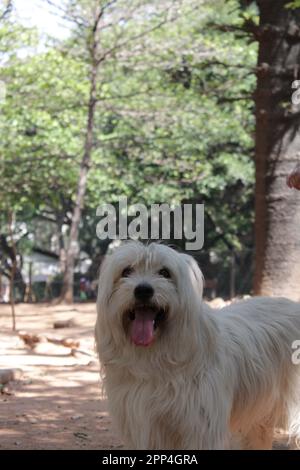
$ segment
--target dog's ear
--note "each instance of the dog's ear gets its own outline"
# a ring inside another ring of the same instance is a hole
[[[210,340],[209,328],[208,328],[202,306],[203,302],[203,275],[196,261],[191,256],[184,254],[179,254],[179,277],[177,287],[179,295],[180,309],[183,315],[179,315],[178,321],[180,321],[180,339],[185,342],[186,353],[192,357],[199,352],[199,343],[204,347]],[[198,321],[201,317],[201,322]]]
[[[188,279],[197,295],[202,299],[203,294],[204,278],[202,273],[197,262],[196,261],[192,256],[184,254],[179,255],[184,259],[187,269]]]

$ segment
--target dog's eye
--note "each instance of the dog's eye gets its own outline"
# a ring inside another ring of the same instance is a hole
[[[170,271],[166,268],[162,268],[159,272],[158,274],[168,279],[172,277],[171,276]]]
[[[133,269],[133,268],[129,266],[125,268],[122,272],[122,277],[126,277],[130,276],[131,273],[132,275]]]

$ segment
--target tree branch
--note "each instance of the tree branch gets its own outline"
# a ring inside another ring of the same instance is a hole
[[[1,14],[0,17],[0,21],[2,21],[6,19],[7,17],[11,12],[13,7],[13,3],[12,0],[7,0],[7,2],[5,6],[4,10]]]

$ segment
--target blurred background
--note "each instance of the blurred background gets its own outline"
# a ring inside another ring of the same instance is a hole
[[[98,239],[96,229],[101,219],[96,209],[103,204],[111,204],[118,209],[119,199],[127,196],[128,204],[167,204],[172,207],[187,204],[204,204],[204,247],[190,253],[198,262],[205,276],[205,299],[217,309],[248,295],[283,296],[300,301],[300,0],[0,0],[0,417],[0,449],[119,449],[123,447],[112,427],[104,394],[100,396],[101,382],[94,344],[95,306],[99,268],[104,258],[117,247],[119,241]],[[163,241],[185,252],[186,239],[176,240],[171,231],[170,239]],[[282,432],[275,440],[281,442]]]
[[[96,208],[103,203],[117,204],[119,196],[127,196],[129,203],[205,204],[205,242],[202,251],[191,253],[198,261],[206,279],[205,297],[230,298],[247,294],[282,295],[300,299],[300,246],[299,233],[300,207],[299,192],[286,186],[286,178],[300,160],[300,107],[297,92],[300,75],[300,23],[299,2],[260,0],[162,0],[158,1],[136,0],[0,0],[0,301],[4,303],[27,302],[66,302],[95,300],[98,270],[105,254],[114,249],[116,242],[99,240],[96,235]],[[170,239],[181,250],[184,242]]]

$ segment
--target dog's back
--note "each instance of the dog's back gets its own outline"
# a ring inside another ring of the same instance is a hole
[[[300,356],[297,352],[300,348],[300,304],[283,298],[256,297],[249,299],[235,302],[212,314],[218,315],[218,325],[224,334],[224,340],[227,344],[231,356],[236,358],[236,387],[232,417],[232,424],[235,429],[241,428],[247,433],[256,421],[259,423],[266,422],[268,426],[281,426],[289,429],[290,434],[299,435],[300,427],[300,365]]]

